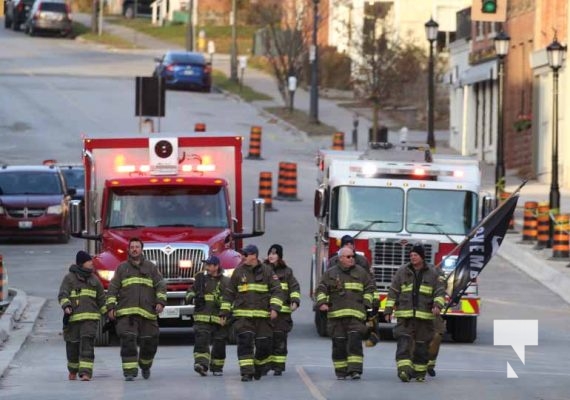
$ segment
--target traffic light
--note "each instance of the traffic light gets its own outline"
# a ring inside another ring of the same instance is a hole
[[[481,8],[482,13],[489,14],[495,14],[497,11],[497,0],[483,0],[482,3],[482,10]]]

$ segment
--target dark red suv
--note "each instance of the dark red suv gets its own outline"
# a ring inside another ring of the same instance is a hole
[[[59,168],[55,165],[47,166],[42,165],[34,166],[12,166],[2,165],[0,169],[0,238],[8,238],[44,236],[54,237],[63,243],[68,242],[70,236],[69,223],[69,202],[75,191],[74,189],[67,189],[64,178]]]

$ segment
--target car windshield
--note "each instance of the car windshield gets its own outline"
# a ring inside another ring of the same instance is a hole
[[[162,227],[194,227],[229,228],[229,221],[224,191],[221,187],[215,186],[186,188],[172,187],[115,188],[111,193],[107,207],[106,221],[109,228]]]
[[[0,173],[0,194],[5,195],[49,195],[62,194],[63,192],[60,181],[57,174],[52,172],[24,171],[19,172],[8,172]]]
[[[70,188],[83,189],[84,187],[84,170],[81,168],[65,168],[64,166],[61,170],[65,178],[67,186]]]
[[[331,216],[331,229],[383,231],[398,232],[402,230],[403,224],[403,208],[404,190],[396,188],[364,187],[359,186],[342,186],[334,188],[332,193]]]
[[[466,235],[477,222],[477,196],[474,192],[453,190],[410,189],[408,192],[407,209],[406,230],[411,233],[440,233],[462,235]]]

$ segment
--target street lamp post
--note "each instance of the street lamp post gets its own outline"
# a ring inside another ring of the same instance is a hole
[[[427,143],[431,149],[435,149],[434,124],[434,43],[437,39],[439,24],[431,18],[425,25],[426,36],[429,43],[429,52],[428,75],[428,122]]]
[[[312,37],[312,48],[310,52],[310,59],[312,67],[311,70],[311,81],[310,104],[310,122],[315,123],[319,123],[318,110],[318,43],[317,39],[318,23],[318,10],[319,0],[313,0],[313,15],[314,19]]]
[[[496,152],[495,179],[495,195],[496,201],[499,201],[500,194],[504,191],[505,181],[504,150],[504,138],[503,115],[504,76],[504,59],[508,52],[509,48],[510,37],[502,30],[494,39],[495,51],[498,58],[498,92],[497,101],[498,105],[497,116],[497,129]]]
[[[552,123],[553,130],[552,137],[552,161],[551,184],[549,198],[550,208],[551,212],[558,212],[560,205],[560,194],[558,180],[558,76],[558,71],[563,65],[567,48],[559,43],[555,34],[553,42],[546,47],[548,62],[553,72],[553,100]],[[554,225],[551,219],[549,232],[550,242],[552,245],[554,230]]]
[[[230,71],[230,79],[234,82],[238,82],[238,71],[237,48],[237,29],[236,25],[237,17],[237,9],[236,0],[232,0],[231,22],[231,27],[232,41],[231,48]]]

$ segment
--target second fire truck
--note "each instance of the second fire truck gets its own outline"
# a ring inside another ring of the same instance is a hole
[[[364,152],[323,150],[318,154],[317,163],[319,167],[318,186],[315,194],[314,213],[317,220],[317,229],[311,267],[311,295],[313,295],[323,272],[328,266],[328,259],[339,250],[340,238],[345,235],[351,235],[355,240],[355,250],[367,257],[373,269],[376,286],[380,293],[381,313],[384,308],[391,281],[398,268],[409,261],[409,253],[414,243],[419,242],[425,246],[427,263],[441,264],[447,275],[454,269],[457,256],[450,254],[479,221],[479,194],[481,182],[481,175],[478,160],[449,155],[432,155],[421,146],[409,146],[397,148],[376,148]],[[449,309],[444,317],[447,321],[447,330],[456,342],[472,342],[476,339],[480,300],[477,283],[473,281],[457,306]],[[326,314],[315,309],[315,321],[317,332],[322,336],[326,335]]]

